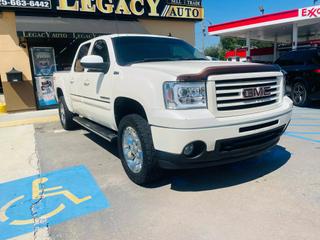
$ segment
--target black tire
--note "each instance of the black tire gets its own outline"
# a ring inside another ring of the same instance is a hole
[[[60,122],[62,126],[65,130],[72,130],[76,128],[77,126],[77,125],[73,120],[74,114],[71,112],[69,110],[65,102],[64,96],[60,96],[62,97],[59,97],[59,102],[58,100],[59,108],[59,112]],[[64,117],[63,115],[64,113]]]
[[[304,107],[308,105],[309,105],[310,101],[309,102],[308,90],[305,84],[301,81],[298,81],[293,84],[291,94],[291,99],[292,99],[295,106]]]
[[[151,130],[149,125],[147,121],[139,115],[135,114],[131,114],[126,116],[120,121],[118,135],[118,147],[119,153],[123,167],[126,173],[131,180],[135,183],[139,185],[145,185],[150,183],[158,179],[162,174],[162,170],[158,167],[158,163],[154,158],[155,152],[152,139]],[[123,139],[124,135],[124,131],[129,128],[133,129],[138,136],[140,141],[143,155],[142,165],[141,170],[137,173],[131,170],[124,156]]]

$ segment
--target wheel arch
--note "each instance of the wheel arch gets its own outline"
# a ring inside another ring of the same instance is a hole
[[[122,118],[130,114],[137,114],[144,118],[147,122],[148,120],[147,114],[145,110],[145,109],[141,103],[134,99],[126,97],[117,97],[114,102],[114,115],[116,126],[119,127],[120,122]]]
[[[59,101],[59,98],[63,96],[65,100],[65,102],[68,108],[71,112],[73,112],[73,108],[71,102],[70,96],[68,96],[68,94],[64,92],[62,88],[61,87],[57,87],[56,92],[56,100]]]
[[[58,100],[61,96],[65,96],[64,95],[62,90],[59,86],[56,91],[56,94]]]
[[[306,86],[307,90],[309,89],[309,85],[308,81],[307,81],[301,76],[297,76],[299,77],[295,77],[292,82],[292,87],[293,87],[295,83],[300,82],[301,82]]]

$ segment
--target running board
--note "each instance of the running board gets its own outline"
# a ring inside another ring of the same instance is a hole
[[[73,117],[73,119],[74,121],[88,130],[96,134],[110,142],[111,142],[117,138],[117,136],[116,132],[91,121],[85,118],[77,117]]]

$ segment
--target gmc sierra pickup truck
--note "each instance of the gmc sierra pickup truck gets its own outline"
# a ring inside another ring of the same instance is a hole
[[[229,163],[255,157],[276,145],[289,123],[292,109],[292,102],[285,94],[285,81],[283,73],[277,66],[246,63],[218,62],[211,61],[186,42],[177,38],[151,35],[134,35],[123,34],[98,37],[81,44],[74,59],[71,71],[54,74],[55,93],[59,103],[59,111],[62,127],[69,131],[79,125],[110,141],[117,140],[121,162],[128,176],[133,182],[142,185],[154,180],[159,177],[162,169],[197,168]]]

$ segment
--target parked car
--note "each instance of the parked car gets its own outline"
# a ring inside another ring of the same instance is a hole
[[[285,54],[278,59],[275,63],[279,65],[281,68],[287,72],[286,80],[287,82],[287,90],[293,101],[296,106],[304,106],[308,105],[311,101],[320,100],[320,48],[314,48],[312,49],[308,49],[292,51]]]
[[[122,35],[101,36],[81,44],[74,59],[71,71],[53,74],[56,97],[59,102],[59,113],[62,126],[67,130],[75,128],[77,123],[109,141],[117,140],[119,152],[123,167],[131,180],[138,184],[144,184],[154,180],[161,175],[161,168],[172,169],[206,167],[239,161],[257,156],[276,145],[289,123],[292,109],[292,101],[284,95],[284,77],[278,66],[246,63],[217,62],[209,61],[193,47],[184,41],[176,38],[151,35]]]

